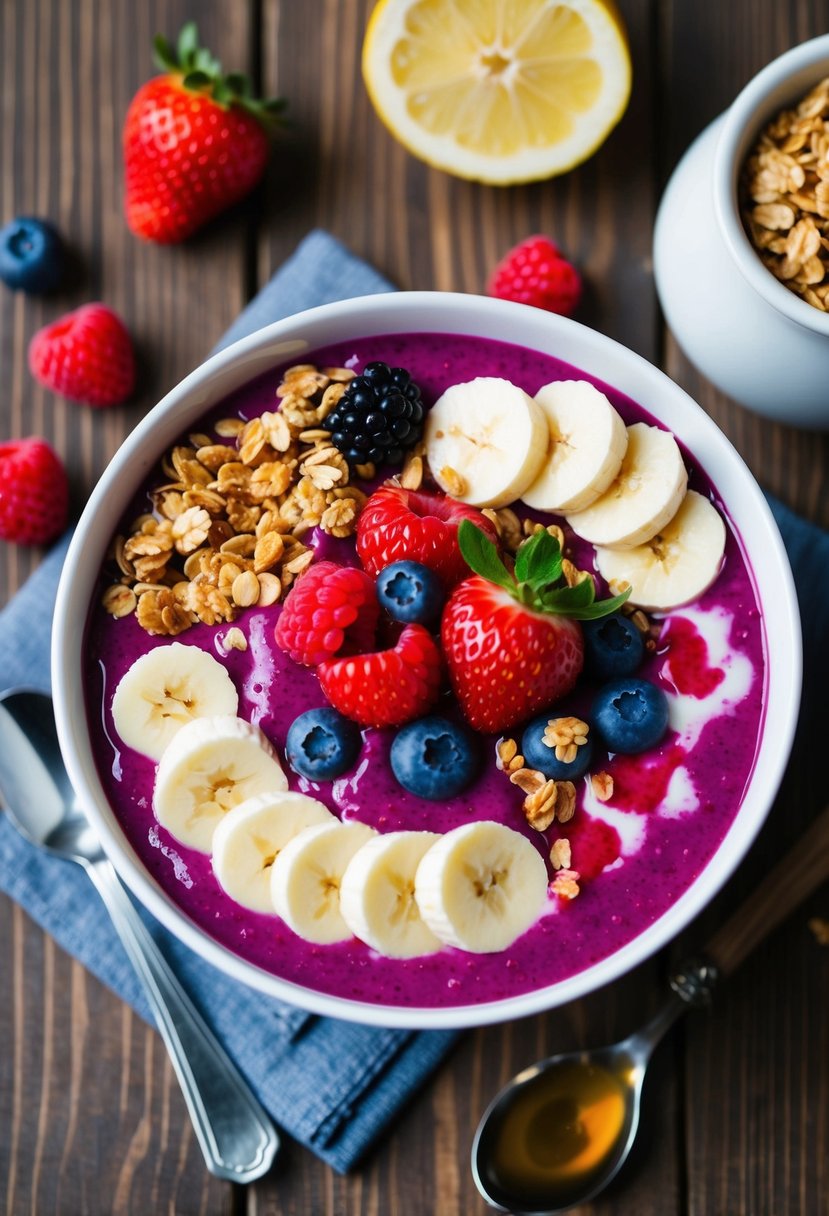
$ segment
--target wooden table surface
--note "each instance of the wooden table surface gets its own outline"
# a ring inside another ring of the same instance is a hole
[[[589,288],[580,318],[662,366],[718,420],[763,484],[811,519],[829,525],[825,438],[762,421],[718,394],[687,363],[663,325],[653,287],[650,236],[660,189],[684,148],[760,67],[783,50],[829,28],[829,0],[619,0],[632,43],[635,88],[625,119],[600,152],[578,171],[548,183],[502,190],[469,184],[428,169],[391,140],[371,110],[359,74],[359,50],[372,0],[0,0],[0,223],[23,211],[50,216],[68,236],[85,271],[73,293],[43,301],[0,290],[0,434],[48,436],[67,461],[78,506],[126,433],[157,398],[199,362],[246,302],[313,225],[330,229],[402,287],[482,291],[488,269],[511,244],[537,230],[553,235],[583,271]],[[208,1213],[445,1216],[485,1212],[466,1163],[474,1127],[489,1096],[515,1071],[545,1053],[622,1036],[658,1005],[671,957],[702,938],[779,857],[825,796],[815,757],[798,755],[763,836],[728,889],[672,949],[606,990],[550,1015],[471,1033],[360,1170],[343,1179],[293,1144],[272,1176],[245,1190],[211,1178],[205,1170],[161,1040],[4,898],[0,902],[0,1204],[8,1213]],[[648,1093],[641,1149],[612,1192],[584,1211],[661,1216],[816,1216],[829,1210],[829,956],[806,928],[809,915],[829,915],[829,891],[824,890],[777,932],[724,991],[711,1013],[689,1016],[660,1051]],[[268,91],[288,96],[294,125],[280,142],[266,186],[255,199],[182,248],[156,248],[132,239],[123,221],[119,131],[130,97],[151,71],[149,45],[156,30],[172,33],[196,14],[205,40],[232,67],[246,67]],[[88,299],[103,299],[124,315],[141,348],[141,394],[128,408],[99,413],[68,404],[35,385],[26,370],[26,342],[39,325]],[[9,596],[37,564],[41,554],[0,544],[3,597]]]

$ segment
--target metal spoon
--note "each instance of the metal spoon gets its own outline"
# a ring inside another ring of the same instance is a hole
[[[281,1142],[271,1120],[187,996],[144,925],[74,795],[59,750],[51,698],[35,691],[14,691],[0,695],[0,791],[8,819],[29,840],[57,856],[81,864],[97,888],[138,975],[173,1063],[208,1170],[217,1177],[248,1184],[268,1172]]]
[[[481,1194],[494,1208],[523,1216],[552,1216],[593,1199],[618,1173],[629,1154],[637,1132],[645,1071],[655,1048],[669,1028],[689,1007],[707,1004],[718,978],[730,975],[750,952],[829,876],[829,808],[819,816],[783,861],[710,941],[701,959],[690,960],[671,977],[672,996],[644,1028],[616,1045],[553,1056],[522,1071],[500,1091],[484,1113],[474,1139],[471,1156],[472,1175]]]

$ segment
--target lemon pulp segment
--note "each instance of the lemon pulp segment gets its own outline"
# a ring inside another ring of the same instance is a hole
[[[421,158],[461,176],[502,183],[550,176],[581,161],[599,144],[624,111],[630,87],[630,60],[618,20],[604,0],[380,0],[366,34],[363,59],[364,76],[375,107],[394,135]]]

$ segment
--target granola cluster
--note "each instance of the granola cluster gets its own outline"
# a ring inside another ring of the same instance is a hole
[[[821,312],[829,311],[829,76],[812,89],[795,108],[782,111],[765,128],[744,166],[741,184],[741,207],[744,224],[763,263],[783,284]]]
[[[568,716],[557,718],[549,719],[543,734],[543,743],[554,750],[555,758],[559,761],[565,763],[571,763],[575,760],[578,753],[578,748],[587,744],[589,725],[585,722],[573,716]]]
[[[352,536],[367,496],[352,483],[348,462],[330,442],[330,433],[321,425],[339,400],[353,374],[348,368],[318,369],[306,363],[287,370],[277,392],[281,407],[248,421],[230,417],[217,422],[214,435],[190,434],[189,443],[175,446],[161,464],[168,481],[152,491],[153,510],[134,521],[127,536],[116,536],[111,556],[118,569],[118,579],[103,592],[102,605],[115,618],[134,613],[140,625],[151,635],[177,636],[198,621],[210,625],[233,621],[241,608],[273,605],[315,556],[302,538],[315,526],[335,537]],[[373,476],[373,467],[354,470],[357,476]]]
[[[568,822],[575,815],[576,791],[573,782],[547,779],[541,771],[527,767],[514,739],[504,737],[496,746],[496,763],[498,768],[505,773],[512,784],[517,786],[525,795],[523,806],[524,815],[529,825],[539,832],[545,831],[556,820],[560,823]]]

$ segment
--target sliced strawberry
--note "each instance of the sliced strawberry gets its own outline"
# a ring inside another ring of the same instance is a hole
[[[458,526],[464,519],[475,525],[494,541],[498,538],[493,524],[477,510],[445,496],[409,491],[395,485],[386,485],[372,494],[360,515],[357,530],[357,551],[364,568],[374,576],[391,563],[401,560],[416,561],[434,570],[448,590],[469,574],[469,569],[458,548]]]
[[[441,635],[451,683],[466,718],[475,729],[490,732],[503,732],[570,693],[584,665],[584,644],[579,620],[594,619],[617,609],[629,593],[597,604],[592,577],[572,587],[564,584],[559,543],[544,530],[531,539],[517,553],[514,572],[505,569],[492,542],[471,524],[460,525],[459,542],[466,561],[478,574],[457,585],[443,611]]]
[[[339,653],[353,653],[369,649],[374,645],[379,609],[373,581],[361,570],[327,561],[320,561],[311,566],[299,579],[286,599],[275,628],[275,641],[296,662],[306,666],[314,666]]]
[[[398,726],[422,716],[434,704],[440,689],[441,667],[440,652],[433,638],[423,626],[412,623],[404,628],[395,646],[387,651],[329,660],[320,664],[317,671],[322,689],[332,706],[345,716],[364,726],[379,727]]]

